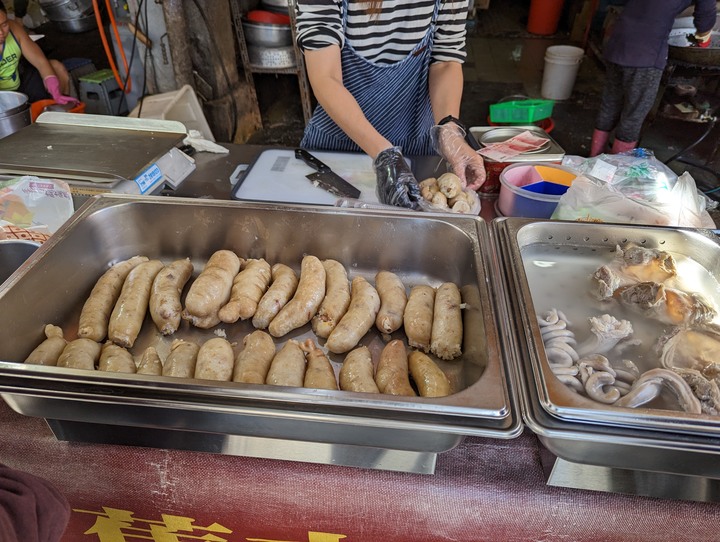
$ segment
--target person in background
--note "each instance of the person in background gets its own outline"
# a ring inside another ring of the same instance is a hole
[[[69,89],[69,74],[61,62],[54,60],[48,60],[40,48],[30,37],[18,20],[10,20],[5,6],[0,0],[0,90],[7,91],[17,91],[27,95],[30,102],[51,98],[59,104],[77,103],[77,99],[67,96]]]
[[[0,464],[0,541],[5,542],[59,542],[70,520],[71,509],[67,499],[49,482],[31,474]]]
[[[468,0],[365,0],[298,0],[296,4],[298,45],[304,53],[309,81],[319,104],[306,128],[301,146],[308,149],[365,152],[372,158],[378,182],[378,195],[381,202],[416,209],[421,198],[419,186],[402,154],[429,155],[439,153],[468,187],[478,189],[486,179],[483,160],[466,141],[466,129],[458,119],[463,87],[462,64],[466,56],[465,46]]]
[[[710,46],[711,33],[716,21],[716,0],[628,0],[612,29],[603,52],[606,63],[605,83],[600,107],[591,141],[590,157],[607,152],[610,133],[615,129],[615,136],[611,149],[612,153],[626,152],[636,147],[644,120],[654,104],[668,56],[669,47],[668,40],[675,18],[683,11],[694,4],[695,39],[700,47]]]

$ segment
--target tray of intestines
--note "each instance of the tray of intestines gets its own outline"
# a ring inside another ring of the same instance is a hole
[[[535,312],[532,333],[539,353],[532,366],[540,402],[546,411],[562,420],[716,435],[720,432],[720,364],[720,317],[720,285],[715,271],[720,264],[720,247],[714,234],[707,231],[584,223],[538,222],[518,228],[515,248],[527,279],[529,303]]]

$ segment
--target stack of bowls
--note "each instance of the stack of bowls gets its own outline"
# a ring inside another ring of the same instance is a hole
[[[242,23],[248,50],[250,64],[257,67],[282,69],[295,67],[296,63],[294,48],[292,46],[292,35],[289,15],[263,10],[252,10],[247,14]]]
[[[31,114],[28,96],[22,93],[13,91],[0,91],[0,138],[5,137],[31,124]]]

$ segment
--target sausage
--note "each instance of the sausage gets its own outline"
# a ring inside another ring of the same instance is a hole
[[[57,366],[70,368],[90,370],[95,370],[101,351],[101,344],[86,338],[78,338],[68,343],[63,352],[58,359]]]
[[[379,271],[375,278],[375,286],[380,297],[381,303],[380,309],[377,315],[375,323],[377,328],[381,333],[390,334],[397,330],[402,326],[403,320],[403,315],[407,302],[407,296],[404,284],[397,274],[387,271]]]
[[[453,283],[447,282],[439,286],[435,295],[434,312],[432,327],[430,351],[439,358],[445,360],[453,360],[462,354],[461,349],[463,333],[463,327],[461,309],[461,295],[457,286]]]
[[[238,319],[245,320],[252,317],[255,313],[259,302],[268,287],[271,277],[271,267],[264,259],[252,259],[246,261],[244,268],[234,279],[229,302],[221,308],[218,314],[220,320],[226,323],[236,323]]]
[[[108,325],[108,338],[115,343],[126,348],[132,347],[140,331],[148,309],[151,289],[154,279],[163,266],[161,260],[151,260],[142,263],[137,266],[128,274],[110,318]]]
[[[373,376],[374,368],[370,352],[367,347],[363,346],[350,351],[346,356],[340,371],[339,376],[340,390],[369,393],[380,393]]]
[[[358,276],[353,279],[351,289],[351,300],[348,310],[327,339],[326,346],[330,352],[337,353],[347,352],[356,346],[373,325],[380,306],[380,298],[374,287],[363,277]]]
[[[381,393],[402,396],[417,396],[409,381],[409,374],[407,354],[403,341],[399,340],[392,340],[382,350],[375,377],[376,384]]]
[[[410,346],[428,352],[430,347],[433,320],[435,289],[426,285],[419,285],[412,288],[405,309],[403,317],[404,329]]]
[[[79,320],[78,337],[90,339],[96,342],[100,342],[106,338],[109,318],[119,296],[126,278],[132,269],[141,263],[146,262],[150,259],[143,256],[136,256],[115,264],[99,278],[82,308]]]
[[[57,365],[58,359],[67,345],[67,341],[64,338],[62,328],[48,323],[44,328],[46,339],[29,354],[25,361],[26,364],[32,364],[48,366],[53,366]]]
[[[293,296],[298,286],[298,277],[294,270],[284,264],[278,263],[272,266],[272,281],[268,289],[261,299],[252,320],[253,326],[257,329],[266,329],[271,321]]]
[[[302,259],[300,277],[297,289],[293,297],[279,312],[272,320],[268,327],[268,331],[275,337],[281,337],[294,330],[308,323],[316,313],[324,297],[326,288],[326,273],[321,261],[316,256],[307,255]]]
[[[274,341],[270,335],[263,331],[257,330],[243,338],[243,349],[236,357],[233,376],[233,381],[256,384],[264,384],[271,363],[276,353]]]
[[[334,390],[338,389],[337,381],[332,364],[322,350],[317,347],[312,339],[308,339],[299,346],[305,352],[307,365],[304,378],[303,387],[308,388]]]
[[[302,387],[304,382],[304,377],[306,365],[306,361],[305,356],[298,343],[293,340],[289,340],[274,357],[270,366],[266,379],[266,384],[280,386],[287,386]]]
[[[170,352],[167,357],[163,366],[162,376],[166,376],[184,378],[191,378],[194,376],[198,353],[200,346],[192,342],[175,339],[171,345]]]
[[[230,298],[233,280],[240,270],[241,262],[236,254],[228,250],[219,250],[212,254],[200,274],[190,287],[185,300],[185,308],[181,317],[191,322],[194,326],[204,329],[210,328],[220,323],[218,312],[222,306],[226,304]]]
[[[98,370],[110,372],[131,373],[136,373],[137,369],[132,355],[128,350],[109,341],[102,346],[99,362]]]
[[[450,383],[446,375],[430,357],[423,353],[415,350],[410,353],[408,360],[410,373],[418,389],[420,397],[443,397],[450,394]]]
[[[231,345],[226,339],[219,337],[215,337],[204,342],[200,348],[198,353],[194,376],[197,379],[201,379],[221,381],[230,381],[232,376],[234,364],[234,353]]]
[[[350,302],[350,285],[345,267],[339,262],[335,260],[329,259],[322,262],[326,272],[326,293],[317,313],[312,320],[312,328],[316,336],[320,338],[327,338],[338,323],[347,310]]]
[[[153,346],[146,348],[142,355],[137,367],[137,374],[142,374],[147,375],[158,376],[162,375],[162,369],[163,369],[161,360],[155,348]]]
[[[181,299],[181,294],[193,271],[193,263],[187,258],[175,261],[161,269],[153,281],[149,303],[149,309],[152,320],[162,335],[170,335],[176,332],[180,324],[182,310]]]

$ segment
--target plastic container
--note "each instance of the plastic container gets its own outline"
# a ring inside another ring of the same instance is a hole
[[[552,35],[557,31],[564,2],[564,0],[531,0],[530,8],[527,27],[528,32],[539,35]]]
[[[85,105],[82,101],[72,106],[62,106],[58,104],[52,99],[44,99],[32,103],[30,108],[31,112],[32,122],[35,122],[38,116],[46,110],[69,112],[70,113],[85,113]]]
[[[578,47],[568,46],[552,46],[547,49],[545,57],[545,63],[541,88],[541,96],[546,99],[553,100],[564,100],[570,97],[575,83],[580,63],[584,55],[584,50]]]
[[[490,105],[490,121],[495,123],[514,124],[526,124],[531,123],[548,118],[552,115],[554,101],[550,100],[522,100],[514,101],[502,102]]]
[[[561,165],[534,163],[511,164],[500,173],[500,191],[498,199],[498,212],[504,216],[532,218],[550,218],[554,211],[560,199],[577,175],[575,171]]]
[[[205,117],[201,106],[193,89],[190,85],[185,85],[178,90],[144,97],[128,116],[146,118],[178,121],[183,123],[188,130],[198,130],[206,140],[215,141],[214,137]]]

